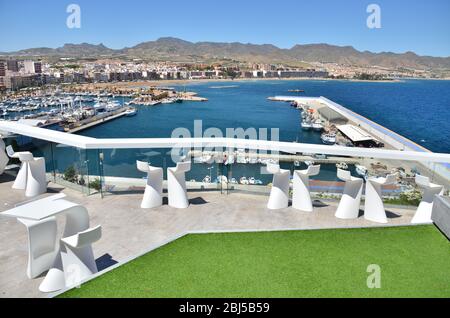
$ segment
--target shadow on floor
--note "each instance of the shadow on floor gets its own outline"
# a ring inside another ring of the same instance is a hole
[[[118,261],[114,260],[110,254],[107,253],[96,259],[96,263],[98,271],[101,271],[105,269],[118,263]]]
[[[12,173],[9,171],[5,171],[4,173],[0,175],[0,183],[4,183],[11,182],[15,180],[16,173]]]
[[[319,207],[317,208],[325,207],[329,206],[329,205],[319,200],[313,200],[312,205],[313,203],[313,207]]]
[[[385,211],[386,213],[386,217],[389,219],[393,219],[401,217],[402,216],[398,214],[387,210]],[[364,210],[360,209],[359,211],[358,218],[364,216]]]
[[[189,200],[189,203],[193,205],[198,205],[207,204],[208,202],[201,197],[195,197],[197,198],[193,198]]]

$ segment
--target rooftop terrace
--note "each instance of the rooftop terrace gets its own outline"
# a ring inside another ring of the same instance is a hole
[[[99,270],[104,269],[118,262],[126,261],[189,232],[277,230],[302,229],[317,229],[380,226],[361,217],[351,220],[336,219],[334,215],[338,202],[325,200],[315,201],[314,213],[303,212],[289,208],[275,211],[266,209],[267,196],[241,193],[221,194],[215,191],[205,192],[189,192],[190,205],[188,209],[174,209],[165,204],[161,207],[148,210],[141,209],[139,205],[142,198],[142,191],[117,195],[107,195],[101,200],[98,195],[85,196],[78,192],[50,183],[46,196],[56,192],[64,192],[69,200],[83,205],[88,209],[92,225],[102,224],[104,237],[93,246]],[[31,279],[26,278],[27,250],[26,228],[14,219],[0,216],[0,260],[2,267],[0,274],[0,297],[47,297],[38,291],[38,287],[43,278]],[[0,178],[0,212],[7,210],[26,200],[22,191],[11,190],[13,177],[9,174],[2,174]],[[389,226],[402,225],[409,225],[415,209],[387,206]],[[58,229],[62,230],[64,222],[63,217],[58,222]]]

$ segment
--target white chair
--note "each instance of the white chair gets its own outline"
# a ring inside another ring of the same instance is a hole
[[[61,253],[62,262],[66,285],[68,287],[80,284],[85,279],[98,272],[92,248],[92,244],[98,241],[102,235],[102,230],[100,225],[93,228],[88,229],[71,236],[60,239],[63,246]]]
[[[309,188],[309,177],[320,174],[320,165],[312,165],[307,168],[309,169],[301,170],[295,170],[293,178],[293,195],[292,204],[293,208],[304,211],[309,212],[313,212],[313,207],[310,193]]]
[[[176,167],[172,167],[167,169],[168,195],[168,202],[169,206],[177,208],[187,208],[189,205],[187,194],[185,178],[185,173],[191,169],[191,162],[178,162]]]
[[[30,278],[35,278],[52,267],[58,250],[57,239],[57,225],[55,217],[50,217],[40,221],[36,221],[25,219],[19,219],[17,220],[26,226],[28,234],[28,257],[27,276]]]
[[[46,170],[45,163],[45,159],[41,157],[42,158],[36,158],[29,162],[29,166],[27,179],[27,183],[25,195],[28,197],[33,197],[41,194],[46,193],[47,189]],[[21,158],[24,155],[20,155]]]
[[[419,223],[431,223],[433,222],[431,218],[432,211],[433,207],[433,203],[435,195],[443,195],[444,190],[443,186],[431,183],[429,178],[425,176],[420,175],[416,174],[415,181],[418,186],[423,189],[423,194],[422,199],[411,222],[416,224]]]
[[[335,215],[337,218],[346,219],[354,219],[358,217],[362,193],[363,185],[363,179],[351,176],[350,171],[345,170],[341,169],[337,169],[337,176],[340,180],[345,181],[344,191],[337,209]]]
[[[13,186],[14,189],[19,189],[26,190],[24,194],[28,197],[32,197],[45,193],[47,185],[46,181],[45,168],[45,158],[34,158],[32,154],[28,152],[24,152],[22,153],[18,153],[19,158],[22,162],[22,166],[20,169]]]
[[[268,209],[280,209],[287,208],[289,203],[289,184],[290,170],[280,169],[280,166],[277,164],[268,163],[266,167],[267,172],[274,175],[273,176],[272,186],[267,206]]]
[[[26,151],[24,152],[15,152],[12,147],[11,145],[10,145],[6,147],[6,151],[9,157],[12,158],[19,159],[19,154],[24,153],[31,153]]]
[[[382,198],[381,188],[386,185],[395,184],[396,180],[397,174],[390,174],[385,177],[372,177],[367,180],[366,184],[365,197],[364,218],[371,221],[381,223],[387,223],[387,218]]]
[[[33,155],[29,152],[23,152],[17,153],[11,152],[12,147],[8,145],[7,150],[8,154],[11,158],[15,158],[20,159],[19,155],[23,155],[23,162],[21,159],[21,166],[12,187],[13,189],[26,190],[28,172],[29,168],[29,161],[33,160]]]
[[[0,175],[3,174],[4,171],[8,163],[9,159],[5,152],[5,145],[4,141],[0,138]]]
[[[141,203],[141,208],[152,208],[157,207],[162,205],[163,200],[162,195],[163,173],[163,169],[158,167],[154,167],[150,166],[147,162],[137,161],[137,169],[142,172],[147,173],[147,180],[143,199]]]

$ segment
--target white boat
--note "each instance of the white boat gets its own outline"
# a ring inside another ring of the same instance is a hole
[[[303,121],[302,119],[301,126],[303,130],[309,130],[313,127],[312,123],[308,119],[304,119]]]
[[[313,130],[320,131],[324,128],[324,127],[321,120],[320,119],[316,119],[312,124],[312,126]]]
[[[236,162],[242,164],[243,164],[247,163],[246,154],[244,149],[238,149],[236,153]]]
[[[229,165],[234,164],[235,160],[235,157],[233,153],[231,153],[227,158],[227,159],[224,164],[227,165]]]
[[[330,145],[334,145],[336,142],[336,134],[331,133],[325,134],[325,133],[321,135],[321,139],[324,144]]]
[[[253,177],[251,177],[248,179],[248,183],[252,185],[256,184],[255,183],[255,178]]]
[[[241,177],[239,181],[239,183],[244,185],[248,185],[249,183],[248,179],[245,177]]]
[[[357,174],[361,176],[366,177],[368,175],[368,171],[366,167],[361,165],[355,165],[355,169]]]
[[[235,179],[234,177],[230,179],[230,183],[233,184],[237,184],[238,183],[236,179],[236,177]]]
[[[223,175],[219,175],[217,178],[215,183],[228,183],[228,181],[227,177]]]
[[[295,160],[294,162],[294,166],[298,167],[299,165],[300,167],[301,163],[299,160]]]
[[[336,163],[336,167],[339,169],[347,170],[348,168],[348,167],[347,163],[343,162],[338,162],[340,163]]]
[[[209,175],[207,175],[207,177],[206,175],[202,181],[204,183],[211,183],[211,179]]]
[[[204,163],[209,164],[213,163],[214,159],[214,156],[210,154],[204,154],[201,156],[194,157],[194,162],[199,163]]]
[[[313,161],[305,161],[305,163],[307,166],[311,166],[314,165],[315,162]]]
[[[132,108],[125,111],[125,116],[127,117],[131,117],[136,115],[137,114],[137,110],[134,108]]]

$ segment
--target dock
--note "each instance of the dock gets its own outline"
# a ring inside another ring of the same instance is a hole
[[[281,162],[293,162],[298,161],[302,162],[307,161],[313,161],[318,164],[333,164],[341,162],[351,165],[357,164],[361,161],[355,158],[347,157],[340,157],[328,156],[325,158],[317,158],[313,156],[300,155],[265,153],[249,152],[245,153],[245,157],[250,158],[254,158],[266,160],[271,159],[277,160]],[[229,155],[229,152],[221,152],[193,150],[188,153],[188,156],[194,157],[211,156],[221,161],[225,160],[224,159],[224,154]],[[233,152],[234,156],[237,157],[237,152]]]
[[[99,115],[93,117],[77,123],[74,125],[77,125],[72,128],[68,128],[70,129],[65,131],[68,133],[76,133],[89,128],[96,126],[100,124],[105,123],[118,118],[122,117],[126,115],[125,111],[129,108],[123,107],[118,110],[111,113],[106,113],[105,116]]]
[[[295,102],[299,105],[306,105],[313,109],[317,109],[324,106],[348,119],[350,123],[362,129],[371,135],[375,137],[393,149],[405,151],[431,152],[431,151],[403,136],[361,115],[356,113],[345,107],[322,96],[318,97],[284,96],[274,96],[267,99],[274,101]],[[435,173],[439,175],[445,180],[450,180],[450,164],[445,163],[435,164],[425,163],[421,162],[420,165],[428,169],[433,174]]]

